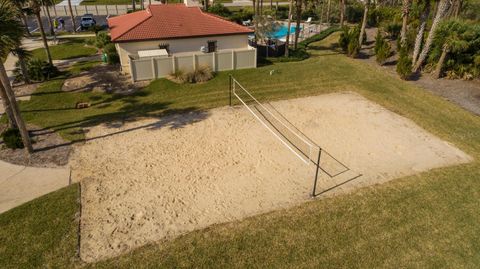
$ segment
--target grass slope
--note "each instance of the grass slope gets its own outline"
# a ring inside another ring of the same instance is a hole
[[[97,49],[91,46],[85,46],[85,38],[72,38],[67,41],[58,45],[49,46],[51,55],[53,60],[62,60],[94,55],[97,53]],[[32,56],[39,59],[46,61],[47,59],[46,53],[44,48],[40,48],[32,50]]]
[[[78,221],[76,216],[79,211],[79,205],[78,201],[79,193],[78,183],[27,203],[4,213],[0,215],[0,268],[66,268],[71,266],[75,259],[78,239],[77,235]]]
[[[257,216],[238,222],[213,226],[207,229],[190,233],[176,239],[144,247],[117,258],[85,266],[95,268],[266,268],[319,268],[425,267],[436,268],[478,267],[480,263],[480,163],[480,118],[440,98],[389,75],[380,68],[370,66],[332,51],[324,51],[303,62],[280,63],[253,70],[240,70],[233,72],[236,78],[262,100],[273,100],[348,90],[357,92],[392,111],[411,119],[430,132],[454,144],[475,158],[474,163],[438,169],[393,181],[379,186],[362,189],[352,194],[314,201],[294,208]],[[228,104],[228,73],[220,73],[213,81],[197,85],[178,85],[163,79],[155,81],[140,94],[122,98],[95,93],[62,93],[57,91],[63,80],[49,82],[28,102],[22,102],[21,107],[28,121],[47,127],[52,127],[68,138],[80,138],[76,128],[109,121],[113,119],[148,115],[155,116],[192,109],[205,109]],[[73,262],[70,266],[82,265],[74,261],[74,251],[67,252],[59,247],[51,252],[65,254],[61,257],[49,256],[32,248],[25,249],[26,255],[43,257],[43,266],[67,260]],[[64,214],[66,208],[77,207],[76,200],[72,198],[64,203],[59,203],[55,212],[47,212],[49,217],[60,215],[68,219],[66,225],[75,231],[71,223],[71,214]],[[96,102],[92,108],[81,110],[71,109],[74,102],[83,99]],[[16,257],[3,254],[6,248],[2,239],[0,245],[0,255],[5,265]],[[310,45],[310,48],[327,48],[332,45],[327,40]],[[38,206],[29,213],[36,217],[42,206]],[[21,223],[22,218],[10,214],[9,218]],[[92,64],[87,62],[83,67],[77,66],[76,72]],[[21,215],[16,208],[8,213]],[[10,234],[11,224],[3,234]],[[36,205],[45,200],[38,200],[30,204]],[[276,70],[273,75],[269,76],[270,70]],[[16,241],[14,247],[22,249]],[[54,226],[44,228],[54,230]],[[41,199],[51,200],[50,196]],[[15,242],[11,237],[8,242]]]

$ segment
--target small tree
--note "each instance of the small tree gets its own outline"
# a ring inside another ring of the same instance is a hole
[[[400,49],[399,54],[399,58],[397,63],[396,70],[399,75],[402,79],[407,80],[411,77],[412,71],[411,73],[412,67],[412,61],[408,54],[408,51],[407,46],[401,46]]]
[[[375,41],[375,46],[374,51],[376,55],[376,61],[381,65],[383,65],[390,56],[391,54],[391,47],[389,43],[385,39],[383,35],[379,29],[377,33]]]

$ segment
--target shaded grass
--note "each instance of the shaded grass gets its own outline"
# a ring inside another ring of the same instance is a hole
[[[480,262],[480,162],[480,118],[442,99],[388,74],[376,66],[371,66],[339,54],[311,51],[317,56],[302,62],[280,63],[252,70],[238,70],[231,73],[262,101],[298,97],[347,90],[357,92],[392,111],[411,119],[428,131],[454,144],[475,158],[474,163],[438,169],[393,181],[389,183],[356,191],[352,194],[314,201],[294,208],[257,216],[238,222],[214,226],[182,236],[174,240],[146,246],[119,257],[86,266],[102,268],[305,268],[364,268],[381,267],[454,268],[465,267],[476,268]],[[178,85],[164,79],[156,80],[140,93],[127,97],[120,97],[97,93],[58,93],[62,79],[46,83],[29,102],[22,102],[21,107],[28,121],[58,129],[63,136],[73,139],[81,137],[71,133],[81,127],[118,119],[149,115],[154,116],[190,109],[206,109],[228,104],[228,73],[223,72],[210,82],[196,85]],[[99,102],[91,108],[77,111],[71,108],[74,101],[84,99]],[[310,44],[310,48],[332,47],[333,38]],[[56,209],[60,212],[76,203],[71,200]],[[73,260],[72,252],[64,250],[65,256]],[[59,258],[53,256],[44,262],[54,262]],[[74,72],[89,66],[85,63]]]
[[[76,255],[78,220],[76,215],[79,210],[79,204],[78,200],[79,194],[79,188],[77,183],[71,186],[52,193],[15,208],[0,215],[0,268],[38,268],[42,267],[57,268],[66,268],[74,263]]]
[[[97,53],[97,49],[94,47],[85,45],[86,38],[73,38],[65,40],[61,39],[62,43],[58,45],[49,46],[51,55],[53,60],[63,60],[75,58],[95,55]],[[32,50],[32,56],[39,59],[46,61],[47,59],[46,53],[44,48],[40,48]]]

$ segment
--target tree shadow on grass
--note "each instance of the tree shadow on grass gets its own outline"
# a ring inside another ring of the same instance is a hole
[[[122,102],[122,107],[116,111],[100,114],[86,116],[80,119],[74,120],[56,125],[44,126],[43,130],[53,132],[66,131],[65,133],[71,135],[86,135],[84,130],[98,125],[103,124],[108,128],[116,129],[120,128],[127,123],[136,121],[143,118],[156,118],[157,120],[152,123],[121,130],[114,130],[110,133],[100,136],[73,140],[65,143],[35,150],[39,151],[48,150],[55,147],[59,147],[81,142],[103,138],[140,129],[145,129],[154,130],[164,128],[178,129],[205,119],[211,114],[207,111],[194,106],[182,108],[170,108],[174,104],[170,102],[149,102],[144,100],[140,100],[140,97],[144,97],[152,93],[143,91],[129,96],[117,95],[113,95],[109,98],[101,100],[93,104],[89,109],[112,105],[114,103]]]

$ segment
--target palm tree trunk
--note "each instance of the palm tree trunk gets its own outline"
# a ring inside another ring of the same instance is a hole
[[[30,154],[33,153],[33,149],[29,135],[25,124],[21,115],[12,88],[11,90],[10,82],[7,75],[5,68],[2,62],[0,62],[0,79],[10,104],[11,109],[12,113],[21,135],[24,146],[29,155]]]
[[[423,39],[425,29],[428,19],[430,12],[430,1],[428,0],[425,3],[424,11],[421,15],[420,20],[420,24],[419,29],[417,34],[413,52],[412,65],[413,66],[415,66],[421,46]]]
[[[47,16],[49,24],[50,35],[53,36],[55,34],[50,13],[48,6],[46,6],[48,5],[44,6],[44,8],[46,11]]]
[[[289,47],[290,39],[291,31],[290,33],[291,23],[292,14],[293,4],[293,0],[290,0],[289,3],[289,11],[288,16],[287,31],[285,52],[285,56],[288,57],[289,57]]]
[[[433,41],[435,37],[435,33],[438,26],[440,22],[444,17],[450,5],[450,0],[441,0],[438,4],[438,8],[434,19],[429,33],[424,46],[412,71],[414,72],[418,72],[418,71],[422,65],[425,60],[427,56]]]
[[[298,41],[300,32],[301,16],[302,8],[302,0],[296,0],[296,27],[295,32],[294,49],[296,50],[298,45]]]
[[[450,48],[448,44],[446,42],[443,46],[442,53],[438,62],[436,68],[434,72],[434,78],[438,79],[441,77],[442,73],[443,66],[447,55],[448,55]]]
[[[26,60],[25,54],[26,52],[24,49],[17,45],[15,49],[15,53],[18,58],[18,60],[23,78],[25,83],[28,84],[30,84],[31,83],[29,77]]]
[[[136,2],[135,1],[137,0],[132,0],[132,7],[133,11],[136,11]]]
[[[8,97],[3,86],[3,83],[0,83],[0,98],[2,99],[2,103],[5,110],[6,116],[7,114],[8,124],[9,128],[13,128],[17,129],[18,128],[9,102],[8,99]]]
[[[409,11],[410,11],[411,0],[403,0],[402,15],[402,27],[400,35],[401,37],[401,44],[402,46],[405,45],[408,22]]]
[[[331,4],[331,0],[328,0],[327,3],[326,19],[326,23],[329,24],[330,22],[330,16]]]
[[[345,8],[345,1],[347,0],[340,0],[340,27],[343,27],[344,25]]]
[[[31,36],[30,29],[29,31],[28,24],[28,20],[26,15],[22,12],[20,12],[20,15],[25,28],[25,33],[26,31],[27,36]]]
[[[75,33],[77,29],[76,26],[75,16],[74,15],[71,3],[71,0],[68,0],[68,5],[71,19],[73,27],[73,32]]]
[[[45,33],[41,18],[40,13],[40,11],[39,11],[35,13],[35,14],[42,38],[46,52],[48,61],[50,65],[53,65],[53,63],[49,48],[47,39]]]
[[[363,36],[365,32],[366,25],[368,14],[369,7],[370,3],[370,0],[367,0],[365,4],[364,13],[361,27],[359,39],[359,44],[360,48],[361,48],[363,41]]]

